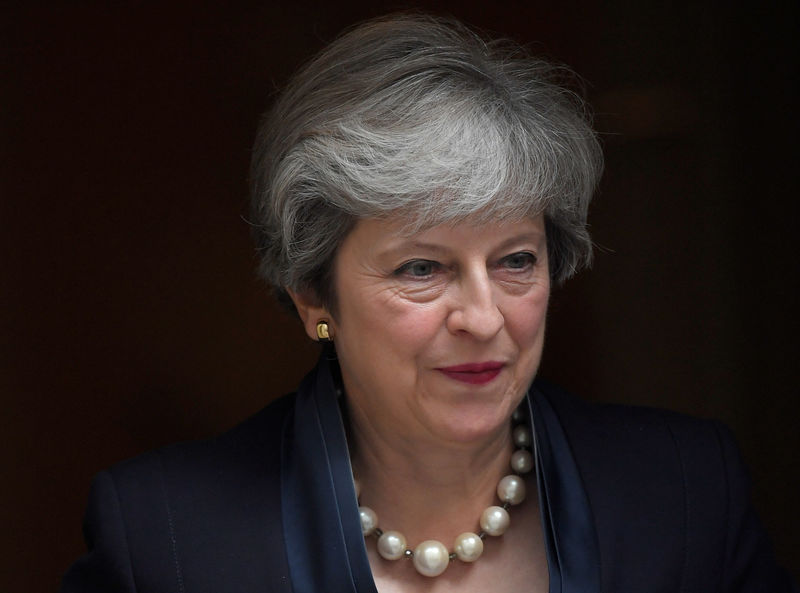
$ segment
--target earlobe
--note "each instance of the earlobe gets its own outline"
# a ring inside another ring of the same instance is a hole
[[[316,297],[307,292],[298,292],[291,290],[287,291],[293,302],[307,334],[313,341],[327,341],[324,339],[327,335],[328,342],[332,337],[333,333],[331,326],[331,316],[329,312],[325,307],[321,305]]]

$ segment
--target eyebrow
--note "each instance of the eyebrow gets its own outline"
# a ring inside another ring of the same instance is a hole
[[[520,233],[509,238],[498,245],[493,249],[498,250],[502,250],[515,244],[529,241],[531,242],[538,243],[545,240],[545,234],[535,231]]]
[[[378,252],[380,256],[391,255],[408,250],[423,250],[440,254],[447,254],[451,252],[450,248],[440,244],[419,240],[414,239],[397,245],[391,245],[386,249]],[[492,247],[492,252],[497,251],[501,251],[519,243],[530,241],[536,243],[544,240],[544,233],[532,231],[520,233],[511,237]]]

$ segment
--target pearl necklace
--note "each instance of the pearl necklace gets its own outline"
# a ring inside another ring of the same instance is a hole
[[[384,531],[378,527],[378,517],[374,510],[366,506],[358,506],[362,531],[365,537],[376,535],[378,553],[386,560],[397,560],[404,557],[411,559],[416,570],[424,576],[434,577],[443,573],[451,562],[457,558],[466,563],[474,562],[481,556],[484,546],[483,540],[488,536],[501,536],[508,528],[510,524],[508,508],[523,501],[526,494],[525,481],[519,476],[531,471],[534,466],[534,459],[530,450],[533,446],[533,438],[529,426],[519,423],[512,430],[512,440],[517,448],[511,456],[510,465],[515,474],[507,475],[500,480],[497,487],[497,495],[501,502],[500,506],[489,506],[482,513],[479,522],[481,530],[477,534],[473,532],[464,532],[456,537],[452,552],[448,551],[445,545],[437,540],[426,540],[417,545],[413,550],[407,546],[407,540],[401,532],[392,530]],[[512,416],[514,423],[521,422],[524,413],[519,408]],[[354,479],[357,499],[360,497],[360,483]]]

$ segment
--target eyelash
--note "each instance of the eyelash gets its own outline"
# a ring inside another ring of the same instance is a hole
[[[500,260],[501,264],[507,263],[516,258],[524,258],[523,266],[510,266],[510,269],[517,270],[521,270],[526,268],[535,266],[538,260],[537,256],[533,253],[529,252],[516,252],[505,257]]]
[[[417,279],[425,279],[430,277],[440,270],[443,266],[439,263],[431,260],[418,259],[409,261],[400,266],[394,273],[397,276],[405,276]],[[504,257],[499,260],[499,266],[514,270],[524,270],[536,265],[538,258],[534,253],[528,252],[516,252]],[[431,270],[423,274],[412,274],[411,272],[415,266],[422,266],[428,266]],[[524,260],[520,266],[513,266],[508,264],[512,261],[521,258]]]
[[[398,268],[395,272],[395,276],[406,276],[418,279],[424,279],[431,276],[441,268],[441,264],[430,260],[417,259],[407,262]],[[431,271],[426,274],[411,274],[410,272],[414,267],[421,265],[429,266]]]

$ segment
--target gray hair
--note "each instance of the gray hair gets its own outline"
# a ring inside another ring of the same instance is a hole
[[[345,33],[298,71],[262,121],[254,149],[251,172],[253,225],[260,256],[260,271],[285,303],[286,290],[309,291],[323,303],[335,307],[332,282],[335,251],[359,218],[404,215],[415,230],[470,217],[480,220],[507,220],[545,214],[551,278],[558,284],[592,261],[592,244],[586,227],[587,209],[602,169],[602,154],[581,96],[562,85],[576,78],[569,70],[532,57],[521,47],[504,40],[486,41],[458,22],[425,15],[396,15],[364,23]]]

